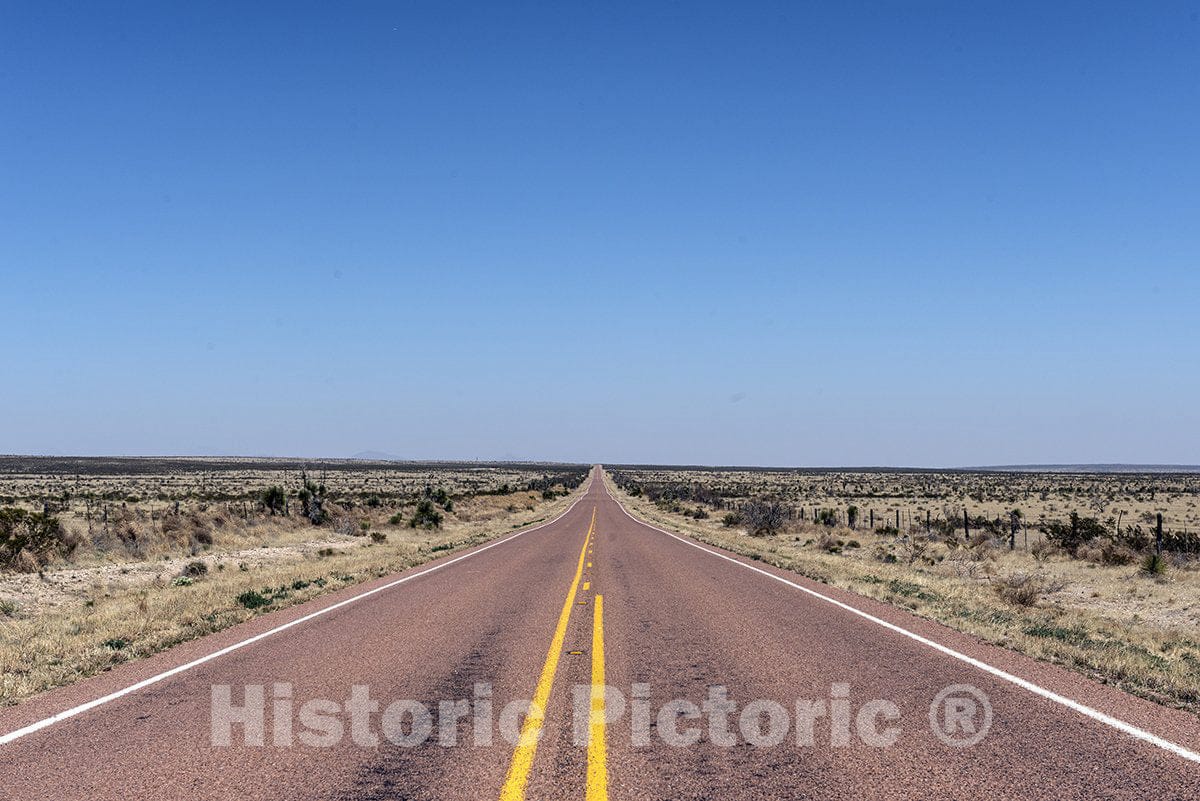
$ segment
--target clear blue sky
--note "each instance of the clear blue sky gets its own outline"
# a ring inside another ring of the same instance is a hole
[[[0,330],[5,378],[0,396],[0,453],[349,455],[368,448],[414,458],[496,458],[808,465],[940,465],[1087,461],[1200,462],[1200,4],[935,3],[813,4],[81,3],[25,2],[0,9]]]

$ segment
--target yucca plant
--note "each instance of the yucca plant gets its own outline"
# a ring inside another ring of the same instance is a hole
[[[1143,574],[1151,576],[1160,576],[1165,574],[1167,570],[1167,566],[1166,561],[1160,553],[1151,553],[1142,560],[1141,570]]]

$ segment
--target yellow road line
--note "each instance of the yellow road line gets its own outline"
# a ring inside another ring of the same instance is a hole
[[[603,595],[595,595],[592,654],[592,672],[589,717],[589,730],[586,801],[607,801],[607,784],[605,722],[605,675],[603,629]]]
[[[590,589],[590,582],[584,582],[583,585],[583,590],[587,591],[588,590]]]
[[[596,512],[594,507],[592,518],[580,555],[576,571],[561,612],[533,698],[523,724],[506,779],[500,795],[501,801],[523,801],[537,746],[540,737],[551,690],[556,672],[577,590],[581,579],[586,551],[594,530]]]

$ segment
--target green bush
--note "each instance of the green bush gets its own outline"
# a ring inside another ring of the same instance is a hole
[[[1042,524],[1042,529],[1047,540],[1072,554],[1082,545],[1094,539],[1106,538],[1110,536],[1110,532],[1106,526],[1095,518],[1082,517],[1076,512],[1072,512],[1068,522],[1054,521]]]
[[[439,528],[443,521],[443,517],[441,513],[437,511],[431,500],[426,499],[419,502],[416,510],[408,525],[413,528],[424,528],[428,529]]]
[[[835,527],[838,523],[838,515],[835,509],[821,509],[816,513],[816,518],[814,522],[830,527]]]
[[[301,479],[302,488],[298,491],[297,496],[302,506],[302,512],[310,521],[314,525],[321,525],[327,520],[327,514],[324,507],[326,488],[324,484],[315,482],[309,479],[306,472],[301,472]]]
[[[246,609],[257,609],[269,605],[271,600],[257,591],[251,590],[242,593],[236,597],[237,602]]]
[[[286,504],[286,492],[282,487],[273,485],[262,491],[260,499],[264,506],[270,513],[273,516],[284,511]]]

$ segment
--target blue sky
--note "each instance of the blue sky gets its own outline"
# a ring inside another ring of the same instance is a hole
[[[0,326],[7,380],[0,396],[0,453],[348,455],[371,448],[413,458],[534,458],[618,462],[935,466],[1038,462],[1200,462],[1200,3],[497,4],[292,2],[275,4],[6,4],[0,12]]]

